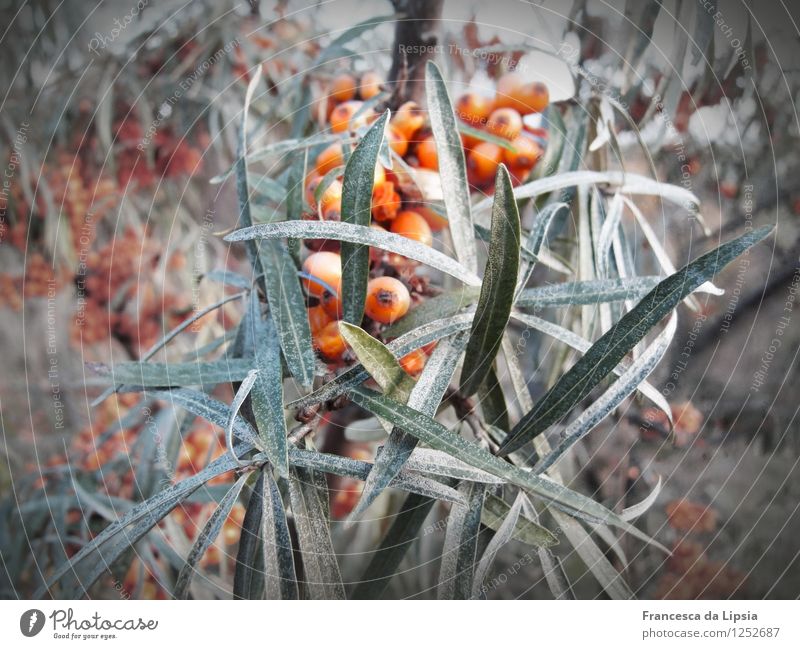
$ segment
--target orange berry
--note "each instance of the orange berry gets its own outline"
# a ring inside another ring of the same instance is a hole
[[[516,97],[524,83],[523,79],[517,72],[510,72],[503,75],[498,79],[494,104],[494,108],[511,107],[516,107]]]
[[[400,212],[392,222],[390,228],[391,232],[401,235],[429,246],[432,245],[433,239],[432,232],[425,218],[416,211],[409,210],[405,210]]]
[[[425,352],[420,349],[417,349],[402,357],[399,361],[402,368],[410,375],[415,376],[419,374],[423,369],[427,360]]]
[[[434,138],[432,136],[428,136],[419,143],[416,148],[416,155],[421,167],[434,170],[438,170],[438,155]]]
[[[541,157],[543,152],[539,144],[531,138],[524,135],[520,135],[510,142],[516,151],[503,150],[503,158],[505,163],[510,167],[516,167],[532,169]]]
[[[342,148],[341,143],[335,142],[322,151],[316,158],[316,173],[323,176],[333,169],[344,164]]]
[[[408,149],[408,140],[398,129],[390,125],[386,132],[389,145],[396,154],[402,157],[405,155]]]
[[[456,116],[466,123],[477,128],[481,128],[486,122],[492,110],[493,103],[491,99],[482,96],[475,93],[467,93],[458,98],[455,105],[455,110]]]
[[[367,123],[368,119],[367,111],[360,116],[360,118],[351,124],[352,117],[363,107],[363,102],[355,100],[350,101],[346,101],[336,106],[331,113],[329,121],[332,133],[341,133],[350,130],[354,130],[360,126]]]
[[[315,347],[328,361],[338,361],[347,348],[347,345],[339,330],[338,321],[332,321],[316,333],[313,337],[313,342]]]
[[[345,73],[337,76],[331,82],[329,90],[329,96],[334,100],[338,102],[348,101],[354,99],[356,92],[356,80],[350,75]]]
[[[386,324],[390,324],[406,314],[410,306],[410,293],[403,283],[392,277],[383,276],[371,280],[368,285],[365,306],[365,314],[375,321]]]
[[[362,100],[368,100],[380,93],[382,89],[382,81],[379,75],[374,72],[366,72],[361,78],[359,88],[359,95]]]
[[[488,142],[482,142],[475,146],[469,155],[467,163],[470,174],[470,177],[474,184],[482,184],[491,180],[495,177],[496,171],[502,157],[502,151],[499,146]]]
[[[486,126],[486,130],[495,135],[509,140],[513,140],[520,135],[523,125],[521,115],[517,111],[512,108],[498,108],[490,115]]]
[[[432,232],[437,232],[445,229],[448,225],[448,221],[445,217],[428,207],[419,205],[414,206],[413,210],[420,214],[427,222]]]
[[[318,332],[333,320],[329,314],[326,311],[322,305],[320,305],[309,308],[307,313],[310,327],[312,334]]]
[[[303,263],[303,272],[307,275],[321,281],[314,281],[308,278],[303,278],[303,283],[308,293],[313,296],[323,298],[326,292],[330,293],[328,286],[337,296],[340,292],[341,276],[341,258],[339,254],[327,251],[321,251],[309,255]]]
[[[532,82],[521,85],[513,95],[516,106],[511,106],[523,114],[539,113],[546,109],[549,104],[549,91],[546,85],[541,82]]]
[[[424,125],[425,117],[423,112],[415,101],[409,101],[400,106],[391,121],[393,127],[397,129],[407,140],[412,140],[415,133]]]

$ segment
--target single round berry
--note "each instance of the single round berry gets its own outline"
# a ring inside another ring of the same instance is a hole
[[[489,117],[486,127],[487,131],[499,137],[509,140],[513,140],[520,135],[523,125],[522,118],[518,111],[511,108],[497,108]]]
[[[402,317],[407,313],[410,306],[410,293],[403,283],[394,278],[385,276],[372,279],[368,285],[365,306],[366,315],[375,321],[385,324],[390,324]]]
[[[326,326],[334,320],[330,317],[321,304],[308,309],[307,313],[311,332],[314,334],[322,330]]]
[[[332,80],[329,89],[329,95],[335,102],[342,102],[354,99],[356,92],[356,80],[349,74],[345,73],[337,76]]]
[[[503,150],[503,161],[510,167],[515,167],[532,169],[541,157],[543,152],[541,146],[531,138],[523,134],[511,141],[511,145],[515,151],[507,150]]]
[[[415,211],[409,210],[404,210],[399,213],[391,223],[390,230],[394,233],[414,240],[429,246],[432,245],[433,239],[431,228],[426,220],[422,215]]]
[[[340,255],[333,252],[321,251],[309,255],[303,263],[303,272],[310,277],[303,277],[303,283],[308,293],[313,296],[323,298],[327,292],[333,292],[338,296],[340,289],[342,272]]]
[[[354,116],[363,107],[363,102],[355,100],[350,101],[346,101],[336,106],[330,114],[330,124],[332,133],[341,133],[358,128],[359,126],[368,122],[368,111],[363,112],[358,120],[352,121]]]
[[[476,93],[466,93],[457,100],[455,106],[455,113],[464,122],[476,128],[482,128],[485,124],[493,108],[493,104],[492,100]]]
[[[315,347],[326,360],[333,361],[339,360],[348,347],[339,330],[338,321],[332,321],[326,325],[313,336],[313,342]]]
[[[420,166],[427,169],[438,170],[438,155],[434,138],[431,135],[419,142],[416,148],[416,155]]]
[[[361,78],[359,86],[359,95],[362,100],[367,100],[373,98],[382,91],[382,81],[380,76],[374,72],[366,72]]]
[[[502,157],[502,151],[499,146],[489,142],[481,142],[473,148],[469,155],[467,163],[471,182],[478,185],[484,184],[494,179],[497,169]]]
[[[341,144],[335,142],[322,151],[316,158],[316,173],[323,176],[331,170],[344,164],[342,148]]]
[[[406,140],[412,140],[415,133],[424,125],[425,117],[423,112],[415,101],[409,101],[400,106],[391,121],[393,127],[405,136]]]

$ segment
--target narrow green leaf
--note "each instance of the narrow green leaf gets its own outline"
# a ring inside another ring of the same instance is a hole
[[[228,491],[220,502],[207,522],[193,545],[184,565],[177,578],[173,591],[174,599],[186,599],[189,593],[189,588],[198,563],[206,551],[218,536],[233,506],[236,502],[248,476],[243,474]]]
[[[275,325],[270,311],[263,319],[257,311],[252,321],[255,346],[257,374],[252,388],[251,399],[252,410],[268,459],[281,476],[288,476],[288,448],[286,422],[283,406],[283,384],[281,370],[280,353]]]
[[[492,474],[476,468],[441,451],[433,449],[416,447],[405,462],[404,468],[409,471],[443,477],[489,484],[503,484],[504,480]]]
[[[433,416],[449,384],[465,344],[466,338],[464,334],[459,334],[447,341],[441,341],[433,351],[407,400],[409,407],[414,408],[424,415]],[[401,427],[395,425],[382,452],[376,459],[374,468],[368,476],[359,501],[349,517],[350,522],[362,514],[377,497],[398,475],[417,444],[417,438]]]
[[[343,46],[384,23],[396,20],[400,17],[400,14],[387,15],[371,18],[349,27],[340,34],[319,52],[312,68],[315,68],[323,63],[341,57],[349,52]]]
[[[311,471],[294,466],[290,469],[289,490],[305,573],[305,586],[311,599],[345,599],[345,593],[337,560],[330,534],[330,523],[328,517],[327,493],[320,493],[317,487]]]
[[[578,521],[555,509],[551,509],[551,514],[582,560],[609,596],[613,599],[635,599],[634,595],[622,577],[595,542]]]
[[[368,228],[371,220],[371,207],[375,168],[390,112],[386,110],[380,118],[369,128],[348,160],[345,169],[343,180],[341,221],[345,223],[350,223]],[[369,249],[367,245],[342,240],[341,248],[342,268],[343,320],[359,326],[363,318],[365,298],[369,274]]]
[[[304,297],[297,274],[297,267],[289,252],[281,241],[273,240],[264,240],[258,246],[261,263],[265,273],[264,282],[274,324],[286,364],[292,376],[305,388],[309,388],[313,382],[316,358],[314,353]]]
[[[355,353],[361,363],[386,394],[399,401],[405,403],[416,383],[405,371],[390,350],[382,343],[359,327],[342,321],[338,328],[347,343]]]
[[[477,255],[473,232],[473,224],[463,148],[449,94],[439,69],[432,61],[427,61],[425,84],[429,116],[437,151],[442,188],[449,226],[457,258],[466,269],[473,272],[477,271]]]
[[[226,236],[225,241],[232,242],[259,239],[299,238],[308,239],[328,239],[372,246],[413,259],[452,276],[466,284],[476,286],[480,285],[480,279],[472,272],[451,258],[425,245],[400,235],[346,222],[305,221],[293,221],[256,225],[238,230]]]
[[[521,291],[515,303],[517,307],[539,307],[585,305],[592,305],[605,302],[629,300],[638,300],[655,287],[663,278],[658,276],[641,276],[637,277],[566,282],[544,286],[528,288]]]
[[[470,599],[472,592],[473,579],[477,556],[477,548],[484,497],[486,492],[486,484],[462,482],[458,490],[463,493],[467,502],[465,505],[454,505],[449,514],[438,581],[437,598],[441,600],[452,599]]]
[[[484,583],[498,551],[511,540],[520,516],[524,494],[519,492],[512,506],[486,548],[475,570],[472,587],[471,599],[479,599],[484,593]]]
[[[542,473],[556,462],[576,443],[585,436],[629,396],[649,375],[664,356],[673,338],[677,325],[677,315],[673,314],[667,326],[646,350],[627,367],[615,382],[578,417],[568,425],[561,435],[558,443],[551,453],[539,461],[534,469],[535,473]]]
[[[261,535],[263,546],[265,577],[265,595],[267,599],[280,599],[293,600],[300,599],[289,528],[285,509],[278,486],[268,471],[264,471],[264,483],[262,507],[263,514]]]
[[[501,164],[497,172],[491,224],[491,236],[486,267],[477,308],[465,354],[465,358],[460,379],[460,390],[466,397],[474,394],[486,377],[498,352],[514,301],[520,257],[520,225],[518,209],[512,194],[511,180],[505,165]]]
[[[510,425],[505,397],[503,390],[497,375],[494,364],[490,369],[486,379],[479,388],[478,395],[478,401],[480,405],[484,421],[490,425],[506,431],[510,429]]]
[[[461,120],[456,120],[456,126],[460,134],[467,135],[478,140],[492,143],[504,149],[516,153],[516,149],[508,139],[494,135],[488,131],[475,128],[466,123]]]
[[[512,317],[527,326],[542,332],[584,354],[589,351],[592,345],[590,341],[563,327],[531,315],[512,312]],[[640,393],[650,400],[670,417],[670,407],[662,393],[646,380],[636,387]],[[628,366],[627,361],[622,361],[611,371],[617,375],[621,375]]]
[[[221,383],[242,381],[252,367],[252,359],[227,359],[225,360],[185,362],[125,362],[110,366],[92,363],[88,366],[101,377],[116,385],[151,387],[165,387],[202,386],[208,390]]]
[[[254,383],[256,382],[259,371],[258,369],[251,369],[248,373],[244,380],[242,381],[237,390],[231,405],[230,414],[225,429],[225,436],[227,449],[234,449],[234,427],[241,407],[248,395],[249,395]]]
[[[242,524],[237,553],[233,584],[233,599],[261,599],[263,595],[264,578],[263,574],[264,566],[259,566],[258,553],[261,548],[261,533],[263,513],[264,483],[264,470],[262,469],[250,495]],[[262,573],[258,575],[260,567]]]
[[[576,363],[520,421],[500,448],[499,453],[505,455],[517,449],[557,421],[590,392],[659,321],[685,297],[710,278],[741,253],[768,235],[772,230],[772,226],[766,226],[752,231],[707,253],[661,282],[592,346],[588,352]]]
[[[558,544],[558,537],[549,530],[541,525],[536,521],[522,514],[516,522],[513,532],[513,538],[519,541],[535,547],[547,548]],[[493,530],[497,530],[508,515],[510,508],[508,504],[500,498],[492,494],[487,494],[484,504],[484,508],[482,516],[482,523]]]
[[[699,201],[698,197],[682,187],[653,180],[645,176],[617,171],[596,171],[581,170],[561,173],[551,177],[547,177],[524,184],[514,189],[514,197],[518,200],[536,197],[540,195],[571,187],[606,184],[618,187],[619,194],[636,194],[658,196],[673,203],[684,207],[692,212],[696,211]],[[479,202],[474,208],[476,212],[488,209],[493,201],[488,198]]]
[[[546,206],[537,213],[530,231],[528,234],[524,249],[530,256],[522,266],[520,277],[518,284],[518,292],[524,289],[531,277],[535,268],[535,264],[546,238],[548,229],[555,216],[562,211],[569,211],[569,205],[565,203],[555,203]]]

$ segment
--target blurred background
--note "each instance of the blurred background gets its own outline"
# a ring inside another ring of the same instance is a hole
[[[234,160],[244,95],[255,66],[261,65],[268,92],[254,107],[253,119],[266,127],[259,145],[320,130],[317,103],[331,77],[344,69],[390,78],[396,54],[396,15],[413,8],[413,2],[327,0],[320,2],[105,1],[3,2],[0,122],[0,397],[1,595],[6,598],[29,596],[48,568],[73,552],[93,530],[81,528],[77,504],[90,505],[100,523],[117,501],[136,499],[131,486],[141,458],[153,457],[141,431],[165,429],[176,422],[170,408],[127,393],[91,405],[103,388],[91,366],[140,359],[168,330],[238,289],[208,279],[214,269],[245,270],[246,260],[218,236],[233,227],[238,215],[233,182],[215,182]],[[797,416],[800,260],[800,153],[796,104],[800,75],[796,6],[775,2],[631,1],[445,2],[435,23],[436,57],[454,93],[492,94],[498,77],[511,69],[549,86],[551,102],[563,102],[575,116],[595,109],[617,156],[609,165],[677,184],[700,197],[702,222],[673,205],[641,202],[645,224],[626,213],[640,272],[659,274],[665,257],[676,267],[755,225],[777,224],[777,236],[730,265],[716,282],[725,295],[700,294],[694,309],[682,307],[674,345],[651,379],[673,407],[675,430],[657,413],[636,402],[597,429],[562,468],[573,482],[611,505],[622,501],[635,481],[663,479],[663,491],[641,524],[645,531],[675,551],[670,558],[636,544],[607,549],[640,597],[793,598],[800,594],[800,427]],[[191,511],[176,512],[162,547],[145,547],[97,587],[96,597],[160,597],[171,545],[184,554],[209,503],[196,502]],[[241,306],[234,301],[196,323],[170,349],[171,358],[186,358],[223,340],[240,318]],[[421,597],[431,596],[436,574],[424,567],[438,556],[443,534],[433,519],[408,557],[398,588]],[[494,571],[505,576],[489,596],[548,596],[536,563],[519,564],[524,549],[502,555]],[[227,535],[203,561],[219,575],[205,595],[220,596],[242,513],[234,509]],[[544,391],[547,377],[536,371],[557,351],[548,340],[532,339],[522,355],[534,396]],[[201,420],[179,420],[182,436],[211,455],[223,452],[219,431]],[[379,532],[360,528],[361,538],[341,533],[343,571]],[[600,596],[576,555],[563,556],[581,597]],[[193,457],[179,453],[175,472],[191,474]],[[353,25],[376,17],[383,19],[353,34]]]

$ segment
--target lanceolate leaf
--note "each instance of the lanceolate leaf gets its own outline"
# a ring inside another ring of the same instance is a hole
[[[647,349],[635,360],[625,370],[603,395],[592,403],[579,417],[569,424],[560,437],[559,442],[552,452],[541,460],[534,469],[538,473],[542,473],[561,458],[573,445],[587,434],[609,414],[644,381],[663,357],[673,338],[677,325],[677,315],[673,313],[666,328]]]
[[[524,289],[532,274],[535,267],[535,261],[539,255],[547,234],[548,229],[555,215],[564,210],[568,210],[569,206],[565,203],[555,203],[546,206],[537,214],[526,241],[525,250],[534,258],[524,263],[518,284],[519,290]]]
[[[558,537],[549,530],[524,515],[520,515],[516,523],[513,532],[513,538],[519,541],[535,547],[547,548],[558,544]],[[498,530],[504,520],[508,515],[510,508],[508,504],[500,498],[492,494],[488,494],[485,499],[482,517],[482,523],[493,530]]]
[[[219,534],[248,477],[244,475],[230,488],[218,505],[198,536],[187,558],[184,566],[181,570],[176,581],[173,594],[176,599],[185,599],[189,592],[189,587],[199,561]]]
[[[264,568],[263,563],[258,561],[258,555],[262,548],[260,544],[263,513],[264,470],[262,470],[254,486],[249,498],[242,525],[237,553],[233,584],[233,599],[259,599],[263,596],[264,576],[263,572]]]
[[[252,369],[241,383],[236,393],[232,402],[229,417],[225,429],[226,447],[233,452],[234,444],[234,428],[241,406],[249,394],[258,376],[258,369]]]
[[[415,384],[414,380],[405,372],[391,351],[382,343],[359,327],[342,321],[339,327],[342,335],[362,364],[386,394],[401,402],[405,403]]]
[[[542,307],[596,304],[606,302],[629,300],[637,300],[644,296],[664,278],[656,276],[640,276],[626,279],[621,278],[567,282],[525,289],[521,291],[515,303],[517,307]]]
[[[491,237],[486,268],[478,304],[465,354],[460,383],[460,391],[466,396],[474,394],[489,372],[500,345],[513,303],[519,267],[520,231],[519,213],[512,192],[511,180],[505,165],[501,164],[496,177],[494,202],[491,225]]]
[[[483,593],[483,584],[493,563],[497,553],[511,539],[520,515],[524,494],[520,492],[505,518],[486,548],[475,571],[473,582],[471,597],[477,600]]]
[[[477,548],[483,502],[487,485],[477,483],[463,482],[459,488],[467,501],[465,505],[454,505],[450,511],[442,554],[442,560],[438,582],[437,599],[469,599],[472,593],[473,578],[477,555]]]
[[[416,384],[408,397],[408,406],[417,410],[425,415],[433,416],[449,384],[466,341],[465,334],[458,334],[451,339],[440,342],[434,350]],[[367,479],[360,499],[350,516],[350,521],[360,515],[391,482],[398,475],[417,444],[417,437],[399,426],[395,426]]]
[[[548,479],[534,475],[502,460],[477,445],[455,434],[433,419],[364,387],[356,387],[351,394],[353,402],[378,416],[389,420],[435,449],[446,452],[471,465],[503,478],[536,494],[550,504],[561,506],[577,516],[583,516],[595,522],[602,521],[622,528],[633,533],[634,528],[597,502]]]
[[[165,387],[204,386],[209,389],[221,383],[242,381],[253,366],[252,359],[230,359],[224,360],[165,363],[159,362],[126,362],[108,366],[97,364],[89,365],[98,374],[115,384],[122,384],[130,386],[155,387]]]
[[[773,230],[770,225],[752,231],[702,256],[660,283],[593,345],[590,349],[548,392],[520,421],[500,448],[499,453],[505,455],[519,448],[558,420],[587,395],[664,316],[677,306],[679,302],[745,250],[767,236]]]
[[[692,193],[682,187],[653,180],[644,176],[616,171],[595,171],[581,170],[562,173],[530,182],[515,188],[514,195],[516,199],[533,198],[546,193],[575,186],[606,184],[616,186],[621,194],[638,194],[659,196],[671,202],[695,210],[700,200]],[[491,199],[484,199],[475,206],[476,211],[486,209],[491,205]]]
[[[225,240],[230,242],[260,239],[302,238],[338,240],[380,248],[420,262],[452,276],[466,284],[476,286],[480,285],[480,279],[472,272],[451,258],[426,245],[417,242],[403,236],[388,232],[382,232],[373,228],[342,222],[306,221],[292,221],[256,225],[238,230],[226,236]]]
[[[445,83],[438,68],[432,61],[427,61],[425,85],[430,120],[437,151],[444,200],[452,238],[457,258],[470,271],[475,272],[477,268],[477,257],[475,244],[465,161],[461,138],[457,128],[456,119]]]
[[[522,323],[556,339],[584,354],[591,348],[591,342],[569,330],[553,323],[531,315],[513,312],[511,317]],[[642,381],[636,388],[640,393],[649,399],[671,418],[669,405],[662,393],[647,381]],[[623,361],[611,371],[619,376],[628,366],[627,361]]]
[[[264,318],[259,314],[260,309],[256,309],[252,319],[253,335],[255,343],[256,365],[258,372],[250,395],[253,414],[268,458],[281,476],[288,476],[287,432],[283,406],[283,385],[281,371],[280,351],[275,326],[270,312]]]
[[[263,545],[265,576],[265,595],[267,599],[298,599],[299,595],[290,534],[284,505],[277,485],[268,471],[263,471],[264,483],[262,507],[263,514],[261,536]]]
[[[289,482],[289,490],[305,572],[305,586],[311,599],[345,599],[345,593],[337,560],[330,534],[330,526],[327,510],[328,493],[320,493],[310,470],[292,467]]]
[[[259,246],[260,258],[264,272],[264,283],[274,325],[287,367],[294,378],[304,387],[309,388],[314,380],[315,359],[303,293],[297,275],[297,268],[290,254],[281,241],[273,240],[261,241]]]
[[[384,138],[385,127],[390,114],[387,109],[383,114],[368,130],[348,160],[344,171],[342,197],[342,209],[341,218],[343,222],[369,227],[371,218],[371,208],[374,174],[380,148]],[[369,271],[369,249],[367,245],[343,241],[341,245],[342,271],[343,320],[359,326],[363,317],[365,300]]]

